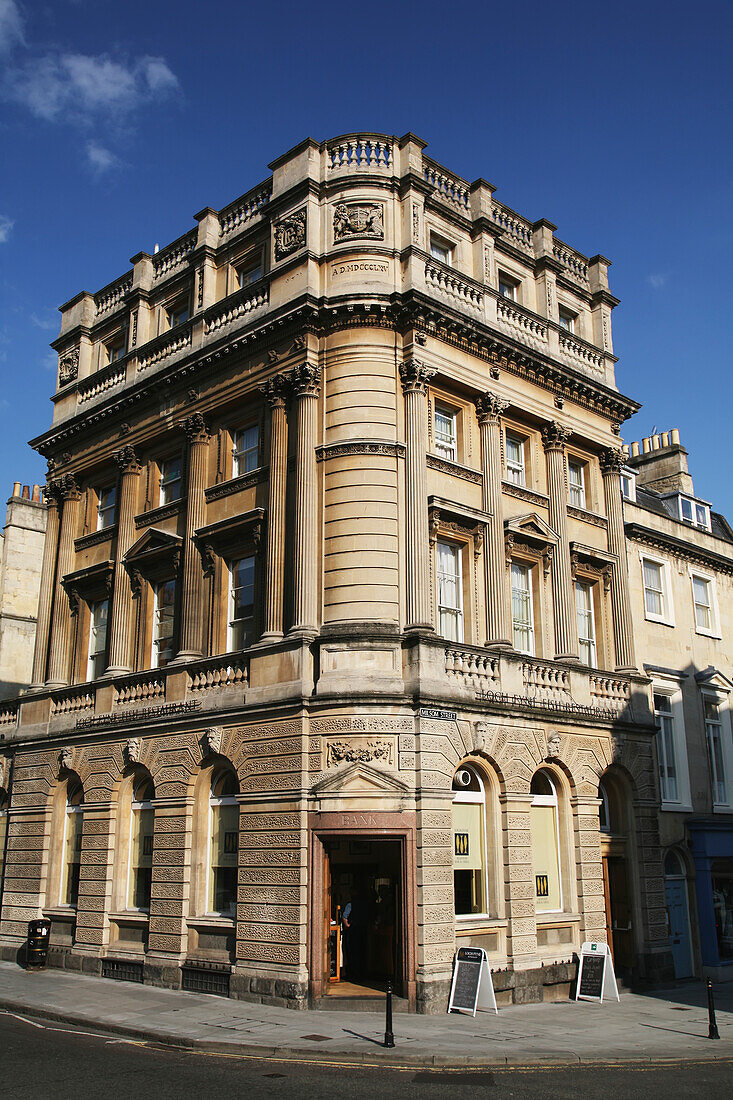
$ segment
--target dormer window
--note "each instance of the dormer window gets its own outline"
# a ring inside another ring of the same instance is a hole
[[[680,495],[678,498],[679,508],[679,514],[682,521],[691,525],[708,531],[711,529],[710,516],[710,510],[708,506],[693,499],[685,496]]]
[[[445,239],[435,234],[430,233],[430,252],[432,257],[449,266],[452,265],[453,245]]]

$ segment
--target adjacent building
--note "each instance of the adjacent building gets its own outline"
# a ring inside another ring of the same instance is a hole
[[[635,640],[652,684],[654,709],[658,725],[657,750],[660,797],[660,828],[671,949],[677,978],[703,974],[720,980],[733,978],[733,741],[729,706],[733,671],[733,532],[724,517],[714,511],[709,501],[697,497],[677,430],[630,444],[622,479]]]
[[[12,779],[0,940],[4,957],[16,957],[30,919],[44,913],[52,920],[52,963],[108,976],[304,1006],[337,992],[369,993],[391,976],[411,1009],[444,1011],[456,944],[486,948],[501,1002],[566,996],[581,942],[610,937],[619,971],[651,982],[672,975],[660,850],[651,682],[635,650],[621,493],[621,423],[638,408],[615,384],[607,258],[585,256],[559,239],[550,221],[530,221],[499,201],[486,180],[469,183],[427,157],[419,138],[364,134],[301,144],[273,162],[266,180],[222,210],[203,209],[194,228],[155,254],[137,253],[129,270],[96,293],[80,293],[63,306],[53,424],[33,444],[49,460],[48,521],[31,692],[3,705],[3,769]],[[343,911],[350,902],[352,931],[344,937]]]
[[[16,482],[7,505],[5,526],[0,536],[0,699],[15,696],[30,683],[33,658],[38,598],[46,521],[46,512],[39,485],[30,486]]]

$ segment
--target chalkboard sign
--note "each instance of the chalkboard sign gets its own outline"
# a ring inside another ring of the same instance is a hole
[[[477,1008],[488,1009],[498,1012],[488,960],[485,950],[478,948],[460,948],[456,956],[448,1010],[476,1015]]]
[[[581,950],[576,987],[576,1000],[580,999],[591,1000],[602,1002],[606,986],[613,992],[618,1002],[619,996],[609,946],[603,943],[589,941],[583,943]]]

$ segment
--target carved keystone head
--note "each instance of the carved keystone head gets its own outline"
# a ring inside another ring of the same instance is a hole
[[[66,747],[61,750],[58,755],[59,772],[61,773],[65,770],[71,770],[73,761],[73,756],[71,748]]]
[[[557,731],[548,731],[547,748],[547,759],[559,759],[562,742],[562,738]]]
[[[124,748],[124,754],[127,765],[138,764],[140,761],[142,742],[139,738],[130,738],[127,742]]]
[[[477,752],[485,751],[486,745],[486,740],[487,724],[483,721],[478,721],[473,724],[472,735],[473,744],[472,751]]]
[[[214,726],[206,729],[203,733],[200,741],[203,755],[218,754],[221,752],[222,738],[222,728]]]

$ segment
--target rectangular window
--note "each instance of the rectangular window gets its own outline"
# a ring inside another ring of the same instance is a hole
[[[634,503],[636,500],[635,477],[632,473],[626,471],[622,471],[620,475],[620,483],[622,498]]]
[[[569,503],[573,506],[580,508],[586,508],[585,471],[583,464],[579,462],[568,460],[568,471]]]
[[[457,461],[457,414],[451,410],[436,404],[435,409],[435,453],[451,461]]]
[[[97,499],[97,530],[103,530],[113,525],[115,521],[116,499],[116,486],[98,490]]]
[[[642,559],[643,580],[646,617],[651,619],[664,620],[667,614],[667,600],[664,583],[663,565],[646,559]]]
[[[171,503],[181,498],[182,484],[182,459],[178,456],[164,461],[160,465],[159,494],[159,502],[161,506]]]
[[[94,680],[102,675],[106,666],[107,631],[109,600],[102,600],[90,605],[90,622],[88,652],[87,680]]]
[[[105,353],[107,365],[122,358],[126,353],[126,340],[124,335],[113,338],[110,342],[105,345]]]
[[[237,276],[239,287],[243,288],[252,284],[260,279],[263,274],[261,259],[252,260],[251,258],[237,269]]]
[[[166,315],[169,329],[173,329],[179,326],[188,320],[189,316],[189,307],[187,301],[183,300],[177,302],[166,310]]]
[[[235,431],[234,435],[233,452],[233,477],[240,476],[257,468],[259,460],[259,430],[257,425]]]
[[[595,628],[593,598],[593,585],[576,581],[575,586],[579,649],[580,660],[592,667],[596,667],[596,651]]]
[[[439,609],[439,632],[442,637],[455,641],[463,641],[461,556],[459,547],[445,542],[437,542],[438,611]]]
[[[685,496],[679,496],[678,500],[679,504],[679,514],[682,521],[689,524],[709,531],[711,527],[710,520],[710,515],[708,506]]]
[[[576,327],[577,315],[570,311],[560,306],[558,313],[559,325],[561,329],[570,333],[575,333]]]
[[[712,585],[709,579],[693,575],[692,579],[695,622],[697,632],[711,633],[713,629]]]
[[[239,806],[233,799],[227,798],[218,799],[211,797],[211,840],[208,912],[230,916],[236,912],[237,890]]]
[[[447,265],[451,265],[453,248],[449,242],[431,232],[430,237],[430,252],[432,257]]]
[[[250,556],[230,562],[230,572],[228,644],[228,652],[234,652],[245,648],[252,640],[254,609],[254,584],[255,562],[254,556]]]
[[[675,802],[679,801],[674,729],[674,720],[670,696],[654,693],[654,708],[659,730],[657,737],[658,760],[661,796],[663,802]]]
[[[151,893],[154,819],[154,810],[149,802],[138,802],[134,801],[132,807],[129,892],[128,903],[129,908],[144,911],[149,911]]]
[[[514,648],[523,653],[534,655],[534,636],[531,571],[529,567],[512,563],[511,568],[511,587],[513,631],[513,642]]]
[[[520,486],[526,486],[525,445],[525,440],[515,435],[507,433],[505,439],[506,467],[506,477],[508,481]]]
[[[703,697],[705,719],[706,735],[710,764],[714,803],[723,805],[727,803],[727,780],[725,770],[722,737],[722,727],[719,704],[715,700]]]
[[[498,287],[500,296],[516,302],[518,299],[518,282],[510,276],[503,272],[499,272],[498,281]]]
[[[173,645],[175,600],[176,590],[175,580],[170,579],[157,583],[154,587],[152,666],[156,668],[164,667],[172,660],[174,653]]]

